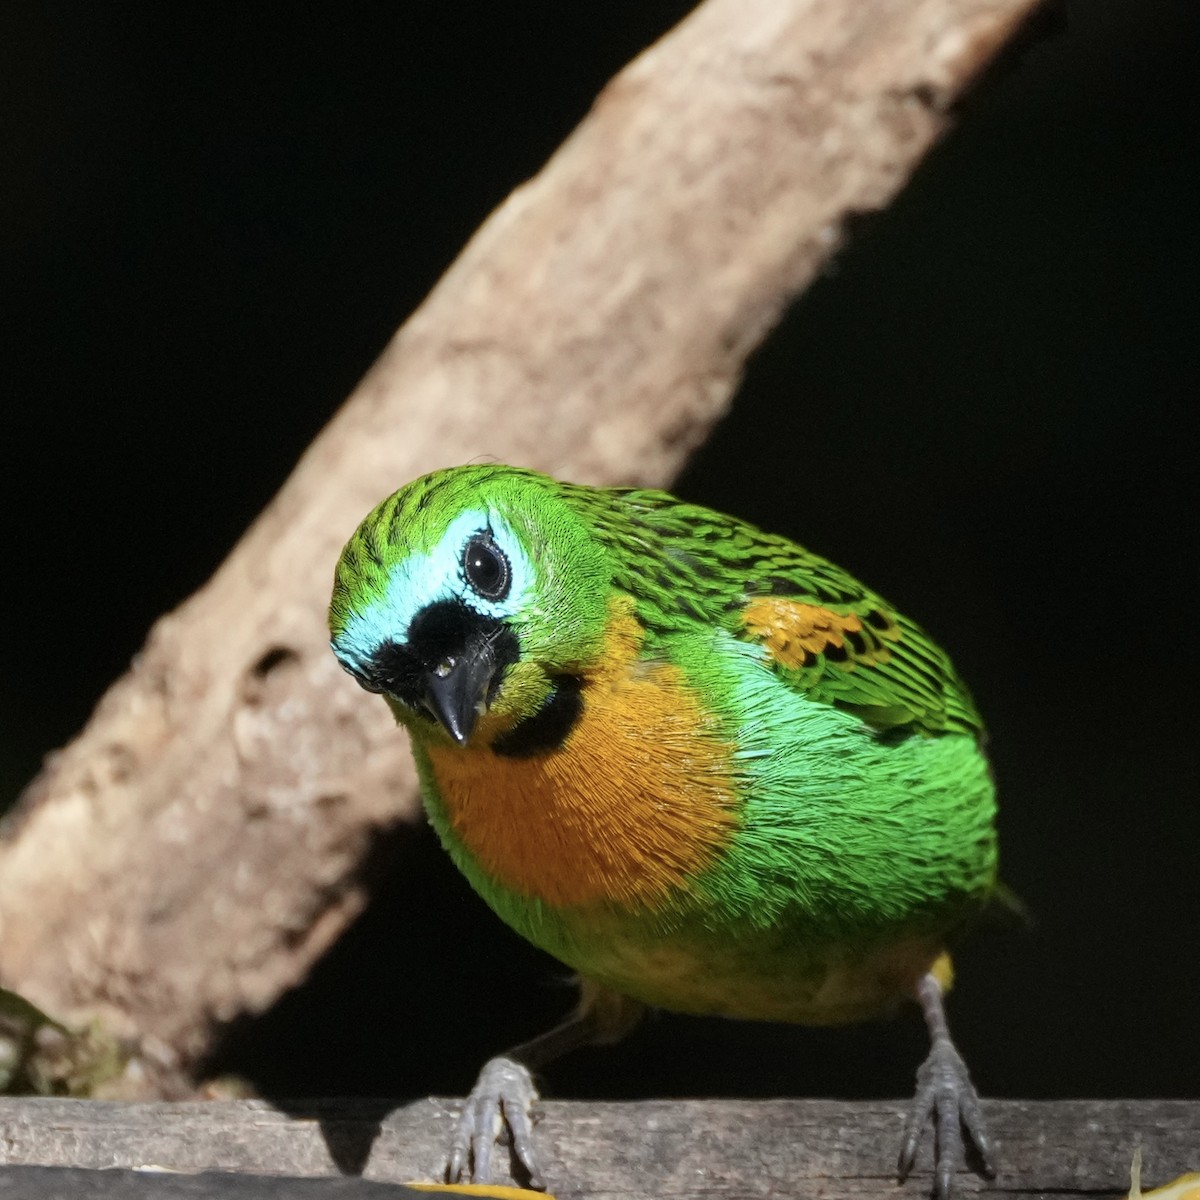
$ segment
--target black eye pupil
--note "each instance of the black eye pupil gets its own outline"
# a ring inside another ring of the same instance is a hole
[[[508,560],[489,534],[479,532],[470,539],[464,551],[463,566],[467,580],[473,589],[483,598],[495,601],[501,600],[507,595],[510,584],[510,569]]]

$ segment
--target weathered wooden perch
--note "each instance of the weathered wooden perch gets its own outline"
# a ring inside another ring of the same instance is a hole
[[[630,1103],[547,1102],[538,1135],[545,1150],[550,1190],[561,1200],[668,1200],[676,1198],[820,1197],[824,1200],[923,1200],[928,1194],[927,1160],[903,1189],[895,1185],[894,1162],[906,1106],[899,1102],[771,1101],[661,1101]],[[458,1104],[429,1099],[394,1108],[385,1102],[331,1102],[284,1114],[262,1103],[128,1104],[48,1100],[0,1100],[0,1163],[130,1168],[151,1165],[181,1171],[212,1171],[316,1177],[347,1172],[375,1180],[406,1181],[435,1178]],[[1148,1189],[1200,1167],[1200,1101],[990,1101],[984,1106],[1000,1172],[991,1182],[963,1173],[956,1182],[960,1194],[1116,1196],[1127,1193],[1133,1147],[1142,1145],[1144,1186]]]
[[[416,806],[406,746],[381,706],[343,678],[327,649],[323,616],[335,554],[358,520],[382,495],[429,468],[489,455],[590,482],[666,483],[724,411],[747,356],[837,247],[846,216],[885,205],[947,124],[949,107],[1034,7],[1037,0],[710,0],[614,79],[558,154],[487,221],[206,588],[156,625],[131,672],[114,685],[78,739],[51,760],[6,828],[0,850],[0,967],[2,982],[62,1018],[100,1015],[112,1031],[143,1037],[170,1072],[202,1057],[223,1021],[263,1009],[302,977],[365,901],[360,868],[379,832],[412,819]]]

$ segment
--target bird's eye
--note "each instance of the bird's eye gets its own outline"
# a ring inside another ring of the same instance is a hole
[[[488,532],[482,531],[472,536],[465,547],[463,558],[463,568],[467,581],[477,594],[490,601],[501,601],[508,595],[511,581],[511,569],[507,558]]]

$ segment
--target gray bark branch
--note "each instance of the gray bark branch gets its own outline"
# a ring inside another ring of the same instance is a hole
[[[898,1189],[893,1169],[907,1105],[901,1102],[759,1101],[547,1102],[537,1133],[545,1152],[549,1189],[560,1200],[652,1200],[822,1196],[826,1200],[923,1200],[930,1188],[928,1146],[907,1186]],[[404,1182],[437,1178],[449,1139],[458,1102],[433,1099],[392,1107],[386,1102],[326,1102],[286,1114],[260,1102],[133,1104],[47,1100],[0,1100],[0,1162],[102,1168],[155,1166],[177,1171],[216,1171],[313,1177],[358,1174],[369,1180]],[[997,1177],[990,1182],[965,1172],[955,1181],[959,1196],[1122,1195],[1128,1192],[1133,1149],[1142,1146],[1144,1187],[1148,1190],[1200,1166],[1200,1101],[1036,1101],[986,1101],[983,1108],[996,1149]]]

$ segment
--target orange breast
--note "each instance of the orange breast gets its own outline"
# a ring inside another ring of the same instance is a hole
[[[643,632],[626,607],[614,608],[602,663],[583,680],[583,713],[561,748],[526,758],[498,756],[486,748],[429,746],[429,759],[454,833],[489,875],[507,888],[559,907],[607,901],[629,906],[654,905],[688,877],[709,865],[729,841],[735,824],[735,794],[730,751],[712,719],[673,665],[639,661]]]

